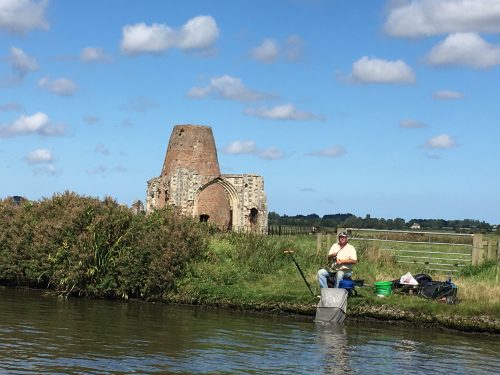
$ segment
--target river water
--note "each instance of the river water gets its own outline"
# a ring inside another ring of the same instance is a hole
[[[326,326],[313,323],[312,317],[281,317],[193,307],[80,299],[64,300],[34,292],[0,288],[0,374],[278,374],[500,374],[500,337],[486,334],[467,334],[392,326],[387,324],[362,324],[347,320],[343,326]]]

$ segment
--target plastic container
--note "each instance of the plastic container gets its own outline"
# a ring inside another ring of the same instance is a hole
[[[392,289],[393,285],[391,281],[380,281],[374,283],[375,287],[375,291],[377,295],[382,296],[387,296],[392,294]]]
[[[339,288],[343,288],[349,290],[353,289],[355,287],[355,283],[353,281],[349,280],[341,280],[339,283]]]

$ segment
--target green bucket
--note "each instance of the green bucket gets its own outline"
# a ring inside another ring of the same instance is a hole
[[[386,296],[391,295],[392,293],[392,287],[393,285],[391,281],[380,281],[374,283],[375,287],[375,291],[377,295]]]

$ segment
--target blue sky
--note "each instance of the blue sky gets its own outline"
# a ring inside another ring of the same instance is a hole
[[[287,215],[349,213],[364,217],[470,219],[500,223],[500,96],[500,0],[383,1],[275,0],[234,1],[210,0],[159,1],[0,0],[0,196],[21,195],[34,200],[67,190],[101,198],[108,195],[127,205],[139,199],[145,201],[147,179],[159,176],[172,127],[177,124],[209,125],[213,129],[222,173],[252,173],[264,176],[269,211]]]

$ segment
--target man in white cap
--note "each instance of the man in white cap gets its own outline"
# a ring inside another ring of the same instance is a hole
[[[353,265],[357,262],[357,257],[355,247],[348,243],[348,236],[347,232],[340,232],[338,235],[338,241],[331,247],[327,256],[328,264],[330,264],[333,272],[330,272],[325,269],[320,269],[317,274],[317,278],[319,283],[320,288],[328,288],[328,280],[333,281],[334,279],[334,287],[338,288],[341,280],[346,277],[351,277]]]

